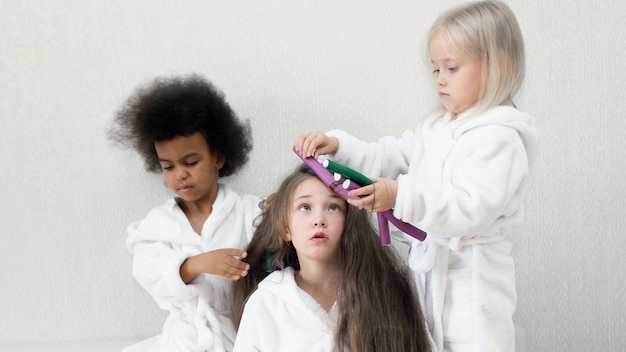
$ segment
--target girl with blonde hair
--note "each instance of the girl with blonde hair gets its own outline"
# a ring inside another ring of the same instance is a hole
[[[419,126],[403,133],[399,138],[385,137],[374,143],[366,143],[343,131],[313,132],[298,136],[295,147],[304,157],[325,155],[374,179],[375,183],[349,192],[351,204],[375,211],[393,210],[394,216],[427,232],[428,236],[424,242],[408,238],[404,239],[411,247],[408,257],[431,333],[438,351],[514,351],[516,343],[513,316],[516,305],[515,270],[508,237],[512,227],[522,222],[524,196],[537,148],[537,135],[534,119],[516,108],[512,101],[522,83],[525,69],[524,46],[520,28],[511,9],[500,1],[482,1],[463,4],[444,12],[433,24],[427,38],[428,54],[441,107]]]

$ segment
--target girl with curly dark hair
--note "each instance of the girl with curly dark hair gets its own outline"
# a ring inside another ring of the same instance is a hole
[[[245,164],[252,146],[251,132],[248,121],[241,122],[222,95],[210,82],[197,74],[179,77],[158,78],[137,89],[120,109],[109,132],[109,137],[123,146],[134,148],[143,158],[147,172],[162,173],[168,187],[175,195],[165,203],[155,208],[142,220],[129,225],[126,246],[133,255],[133,274],[141,286],[148,291],[160,307],[170,312],[160,335],[128,347],[125,351],[228,351],[232,349],[235,333],[230,318],[229,296],[231,287],[230,282],[246,276],[249,265],[239,259],[246,256],[244,249],[249,242],[253,232],[253,219],[260,213],[257,196],[241,195],[220,181],[221,177],[232,175]]]

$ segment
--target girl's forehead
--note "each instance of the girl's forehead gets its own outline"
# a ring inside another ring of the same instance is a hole
[[[327,191],[327,193],[333,193],[321,180],[316,177],[308,177],[301,182],[294,190],[294,196],[296,197],[301,196],[305,194],[322,194]]]
[[[302,181],[294,190],[292,197],[292,201],[295,201],[303,199],[315,199],[319,200],[326,199],[337,199],[337,201],[344,201],[337,193],[332,190],[318,178],[312,176]]]
[[[458,43],[451,38],[450,35],[445,32],[437,32],[431,39],[428,46],[430,55],[432,56],[434,51],[440,51],[444,52],[448,54],[455,54],[457,57],[462,52],[461,47]]]
[[[438,34],[433,37],[429,43],[428,50],[429,59],[432,61],[443,61],[466,60],[477,58],[479,56],[471,52],[468,46],[454,40],[445,35]]]
[[[189,136],[180,135],[173,138],[169,140],[161,141],[155,141],[155,148],[157,149],[157,153],[161,152],[181,152],[188,151],[192,150],[196,152],[209,152],[210,149],[203,136],[199,133],[196,133]]]

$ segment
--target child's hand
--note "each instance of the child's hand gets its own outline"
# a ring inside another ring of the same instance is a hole
[[[180,271],[181,277],[184,282],[188,283],[201,273],[205,273],[222,276],[232,280],[238,280],[248,274],[249,264],[239,260],[247,256],[247,252],[239,249],[231,248],[225,248],[202,253],[187,259],[181,266]]]
[[[397,190],[397,181],[384,178],[372,178],[373,184],[349,191],[348,194],[349,197],[348,202],[353,205],[361,207],[374,212],[382,212],[393,208],[396,202]]]
[[[329,154],[333,154],[337,151],[339,144],[337,139],[333,137],[330,137],[321,132],[311,132],[298,136],[296,140],[295,147],[298,152],[301,155],[305,157],[314,157],[316,160],[320,155]]]

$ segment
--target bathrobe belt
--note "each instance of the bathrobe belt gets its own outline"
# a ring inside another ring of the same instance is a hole
[[[412,241],[408,259],[408,263],[415,275],[415,282],[422,307],[426,309],[425,303],[426,295],[425,279],[426,273],[431,272],[429,285],[429,289],[432,301],[432,312],[424,311],[427,317],[432,314],[431,326],[433,331],[430,331],[436,347],[438,351],[443,351],[443,323],[442,319],[448,273],[448,256],[451,251],[459,251],[465,246],[477,244],[485,244],[503,241],[505,237],[496,235],[466,239],[457,237],[451,238],[443,238],[429,235],[424,242],[416,241]]]
[[[224,352],[232,349],[235,337],[235,331],[229,318],[227,312],[219,312],[208,306],[200,303],[197,308],[193,310],[186,309],[177,311],[167,319],[180,320],[187,320],[193,327],[194,331],[187,330],[184,337],[192,345],[196,345],[199,350],[206,351]],[[197,340],[193,342],[190,340]]]
[[[194,326],[196,327],[198,343],[198,347],[204,350],[209,350],[219,352],[224,352],[227,350],[223,347],[230,346],[230,350],[234,344],[234,329],[232,332],[227,331],[232,324],[230,320],[224,315],[217,314],[210,308],[206,308],[196,312],[194,319]]]

